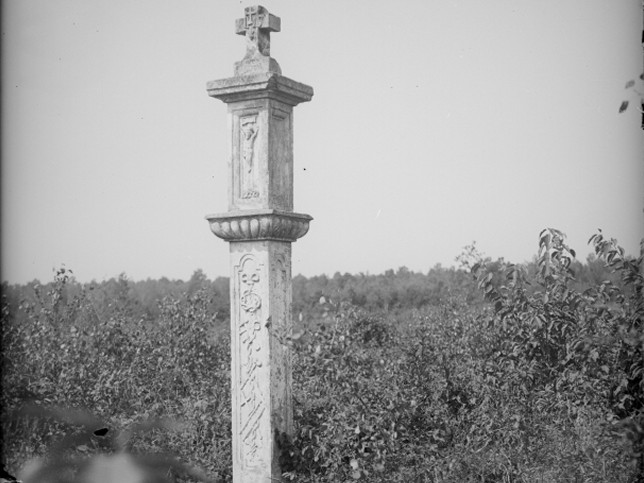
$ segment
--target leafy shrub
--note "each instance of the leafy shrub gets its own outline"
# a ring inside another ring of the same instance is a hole
[[[490,367],[497,373],[498,386],[506,396],[517,397],[517,423],[551,432],[572,422],[592,424],[592,429],[582,424],[588,438],[575,454],[566,454],[567,459],[575,461],[579,468],[589,467],[596,476],[600,470],[592,463],[609,457],[626,465],[630,458],[631,469],[625,473],[644,475],[643,433],[644,383],[642,376],[644,362],[642,320],[644,314],[642,264],[642,258],[628,259],[615,240],[606,240],[601,232],[590,238],[597,256],[621,277],[621,285],[607,279],[582,292],[572,289],[575,273],[571,267],[576,253],[565,244],[565,235],[556,229],[546,229],[541,233],[539,243],[538,270],[534,280],[528,280],[524,267],[508,264],[504,268],[506,283],[498,288],[492,285],[490,276],[481,265],[472,268],[480,287],[494,306],[495,316],[489,321],[499,336],[498,350]],[[578,472],[572,472],[568,477],[586,477]],[[528,291],[528,284],[536,285],[536,290]],[[544,416],[550,416],[552,421],[544,421]]]
[[[536,261],[521,265],[484,258],[472,246],[460,260],[475,276],[466,284],[464,270],[444,272],[449,290],[416,305],[423,277],[401,270],[372,280],[381,291],[361,308],[350,303],[351,287],[357,302],[365,294],[356,288],[361,277],[341,276],[300,285],[305,294],[292,343],[295,435],[278,435],[285,479],[304,483],[360,481],[383,482],[642,481],[642,259],[627,258],[617,244],[600,233],[591,238],[596,257],[581,265],[560,231],[550,229],[542,232]],[[7,289],[1,309],[3,338],[3,416],[31,399],[40,407],[89,408],[113,435],[131,434],[124,446],[87,434],[96,424],[85,427],[50,418],[44,421],[29,418],[3,422],[3,458],[9,468],[16,469],[66,440],[68,455],[80,458],[79,472],[91,462],[109,467],[116,462],[139,466],[141,454],[174,454],[177,461],[201,467],[216,481],[231,481],[229,325],[214,313],[213,285],[197,273],[179,293],[169,288],[153,310],[136,293],[138,287],[123,276],[108,285],[77,284],[68,270],[60,269],[50,285],[29,284],[19,295]],[[180,423],[138,432],[130,429],[166,418]],[[477,284],[489,304],[469,290]],[[179,481],[194,481],[195,474],[178,476]],[[406,299],[403,287],[415,288]],[[64,438],[85,433],[85,439]],[[440,287],[440,279],[425,282]]]
[[[165,299],[160,305],[160,317],[155,321],[133,318],[117,303],[111,312],[100,312],[95,309],[93,292],[85,287],[79,288],[65,269],[57,273],[54,285],[44,294],[36,284],[32,302],[23,302],[16,314],[11,314],[5,305],[2,312],[3,346],[3,384],[2,403],[4,411],[18,410],[27,400],[44,407],[54,405],[67,408],[88,408],[116,432],[142,421],[163,417],[182,422],[176,431],[154,431],[133,437],[130,445],[140,453],[157,452],[174,455],[183,461],[196,464],[224,481],[230,480],[230,352],[227,335],[228,329],[215,321],[209,309],[209,294],[199,291],[179,299]],[[3,457],[9,467],[18,467],[56,443],[66,433],[55,420],[37,424],[28,420],[4,424]]]

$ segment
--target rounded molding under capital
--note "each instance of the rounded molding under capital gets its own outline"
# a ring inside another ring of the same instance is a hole
[[[206,215],[212,232],[218,237],[228,242],[237,241],[254,241],[267,240],[293,242],[307,233],[309,229],[309,224],[312,219],[310,215],[287,212],[281,212],[277,210],[250,210],[223,214]]]

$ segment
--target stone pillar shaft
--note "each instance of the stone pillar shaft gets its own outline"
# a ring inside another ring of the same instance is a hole
[[[251,242],[230,242],[231,266],[231,290],[232,414],[234,481],[245,482],[275,481],[268,477],[280,478],[279,451],[275,443],[275,434],[292,434],[291,379],[290,353],[285,339],[291,334],[291,247],[289,242],[265,241]]]
[[[207,83],[208,94],[228,104],[229,134],[229,171],[228,212],[206,216],[213,234],[230,243],[231,283],[231,313],[233,482],[238,483],[267,483],[281,481],[280,456],[277,441],[285,434],[292,437],[291,368],[288,340],[292,331],[291,306],[291,243],[308,232],[310,215],[293,213],[293,106],[311,100],[313,88],[282,76],[280,67],[270,55],[270,32],[280,31],[280,19],[259,6],[245,8],[245,17],[236,22],[236,33],[247,36],[247,55],[235,65],[235,76]]]

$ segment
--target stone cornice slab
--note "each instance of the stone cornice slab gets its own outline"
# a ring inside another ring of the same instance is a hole
[[[269,98],[278,100],[294,106],[302,102],[310,101],[313,95],[313,87],[300,83],[274,72],[264,72],[249,75],[234,77],[207,82],[207,91],[209,96],[221,100],[226,103],[256,99]]]
[[[310,220],[314,219],[310,215],[268,209],[270,210],[249,210],[219,214],[206,215],[206,219],[209,221],[211,231],[218,237],[227,241],[249,241],[268,240],[292,242],[308,233]]]

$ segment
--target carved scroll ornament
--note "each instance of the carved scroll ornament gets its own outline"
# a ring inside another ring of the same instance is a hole
[[[260,270],[256,258],[250,254],[246,254],[241,258],[236,270],[237,274],[236,289],[240,295],[239,299],[240,303],[238,334],[238,378],[240,403],[239,422],[240,435],[242,443],[239,448],[241,461],[247,466],[251,467],[259,463],[260,458],[259,449],[264,446],[263,435],[260,429],[261,419],[265,412],[265,396],[260,383],[263,365],[262,360],[262,345],[258,339],[261,329],[261,310],[262,302],[261,297],[255,290],[255,285],[260,283]]]

